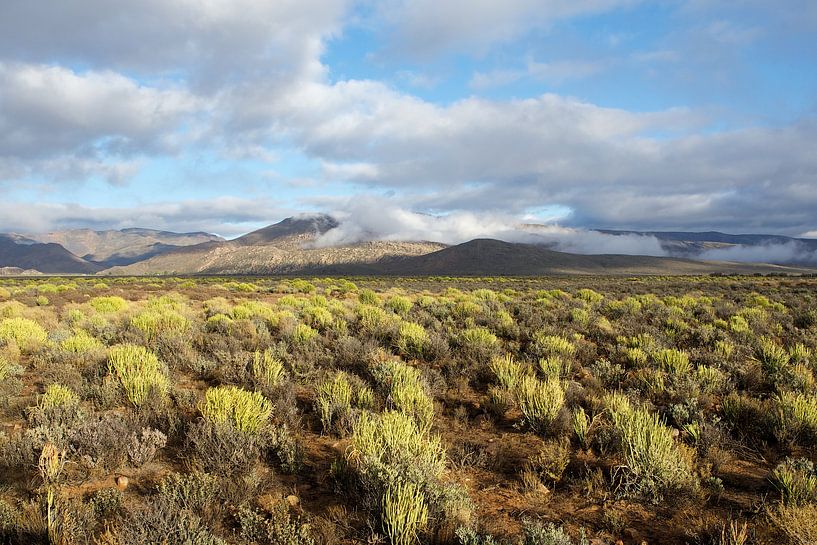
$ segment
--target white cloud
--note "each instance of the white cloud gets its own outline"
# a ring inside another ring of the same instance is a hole
[[[293,211],[279,207],[275,202],[267,199],[251,199],[226,196],[207,200],[192,200],[138,204],[132,206],[92,207],[74,203],[22,203],[8,201],[0,202],[0,232],[38,233],[71,228],[118,229],[133,227],[146,227],[180,232],[205,231],[228,237],[237,236],[292,215]]]
[[[90,175],[99,175],[118,183],[134,171],[136,163],[128,158],[136,154],[167,151],[174,147],[180,122],[203,107],[203,102],[185,91],[174,86],[159,88],[145,86],[114,72],[91,72],[80,74],[59,66],[0,63],[0,179],[10,179],[28,175],[46,173],[55,179],[81,179]]]
[[[554,85],[559,85],[569,80],[582,79],[598,73],[606,69],[608,64],[598,61],[572,60],[564,60],[549,62],[538,62],[530,59],[524,69],[510,70],[506,69],[496,70],[487,73],[481,72],[475,73],[471,79],[470,86],[476,89],[484,89],[506,85],[522,79],[531,79],[548,83]]]
[[[509,41],[533,29],[546,29],[556,21],[601,13],[637,4],[638,0],[450,0],[443,2],[428,0],[383,0],[374,3],[378,26],[386,26],[394,51],[409,56],[426,57],[450,51],[480,53],[493,44]]]
[[[455,244],[478,238],[491,238],[505,241],[544,245],[560,251],[591,254],[612,253],[647,255],[666,255],[657,239],[651,236],[629,235],[615,236],[582,229],[568,228],[553,224],[531,226],[520,224],[519,219],[507,214],[489,213],[456,212],[439,216],[417,213],[380,198],[365,197],[342,202],[332,215],[340,220],[340,225],[318,238],[316,246],[331,246],[365,240],[422,240]]]

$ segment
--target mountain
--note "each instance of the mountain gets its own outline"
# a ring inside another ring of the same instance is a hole
[[[287,246],[298,246],[310,242],[319,236],[340,225],[333,217],[323,214],[316,214],[312,215],[303,215],[286,218],[280,222],[252,232],[233,240],[234,243],[244,246],[255,245],[274,244],[280,247]]]
[[[716,231],[698,232],[650,231],[608,230],[599,229],[598,232],[613,235],[638,235],[655,237],[659,242],[661,246],[670,256],[697,258],[712,250],[737,249],[741,247],[745,249],[753,248],[759,249],[777,246],[785,246],[791,248],[790,252],[774,255],[776,261],[785,264],[809,264],[808,260],[803,259],[805,255],[817,252],[817,239],[808,239],[791,237],[780,235],[750,234],[728,234]]]
[[[66,274],[92,274],[104,269],[100,265],[88,261],[72,253],[59,244],[53,243],[40,243],[24,237],[13,235],[0,235],[0,267],[12,267],[26,270],[31,269],[43,273]]]
[[[649,274],[690,274],[735,273],[745,274],[762,273],[793,273],[814,272],[813,270],[762,264],[696,261],[687,259],[624,255],[582,255],[554,251],[538,245],[511,243],[490,239],[478,239],[448,247],[426,255],[410,257],[380,265],[376,271],[381,274],[418,275],[472,275],[491,276],[508,275],[515,276],[581,274],[609,274],[626,275]]]
[[[128,228],[130,229],[97,231],[88,229],[79,229],[59,231],[41,234],[30,235],[26,238],[43,243],[57,243],[73,254],[80,256],[85,260],[99,264],[103,268],[134,263],[178,248],[202,243],[224,241],[221,237],[203,232],[181,233],[139,228]]]
[[[177,249],[130,265],[110,268],[104,273],[121,275],[136,274],[291,274],[308,271],[334,271],[338,274],[362,274],[374,264],[408,256],[422,255],[444,248],[443,244],[428,242],[369,241],[330,247],[315,246],[315,241],[322,234],[340,225],[333,217],[324,215],[309,215],[292,217],[230,241],[204,243]]]

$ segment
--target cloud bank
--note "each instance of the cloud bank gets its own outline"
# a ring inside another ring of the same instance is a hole
[[[413,212],[380,199],[355,199],[331,214],[339,220],[340,225],[320,236],[314,244],[320,247],[332,246],[370,240],[411,241],[421,240],[451,244],[457,244],[479,238],[490,238],[504,241],[543,245],[559,251],[587,254],[624,254],[662,256],[666,254],[655,237],[636,235],[611,235],[589,230],[564,227],[554,224],[526,224],[523,220],[507,215],[484,213],[459,212],[438,216]]]

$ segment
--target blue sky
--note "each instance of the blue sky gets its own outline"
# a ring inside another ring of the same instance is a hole
[[[71,227],[118,228],[135,226],[210,231],[231,237],[298,212],[323,211],[356,216],[381,214],[385,209],[442,215],[470,214],[506,221],[544,221],[579,228],[719,230],[817,236],[817,5],[807,0],[791,0],[784,5],[764,1],[510,0],[506,1],[352,0],[76,0],[57,5],[43,0],[9,0],[0,9],[0,231],[32,232]]]

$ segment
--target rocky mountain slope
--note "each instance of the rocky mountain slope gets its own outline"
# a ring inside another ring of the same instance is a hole
[[[208,242],[223,242],[221,237],[203,232],[185,233],[177,233],[150,229],[130,228],[131,229],[97,231],[88,229],[76,229],[31,235],[27,237],[38,242],[59,244],[72,253],[87,261],[98,263],[103,268],[134,263],[182,247]]]

